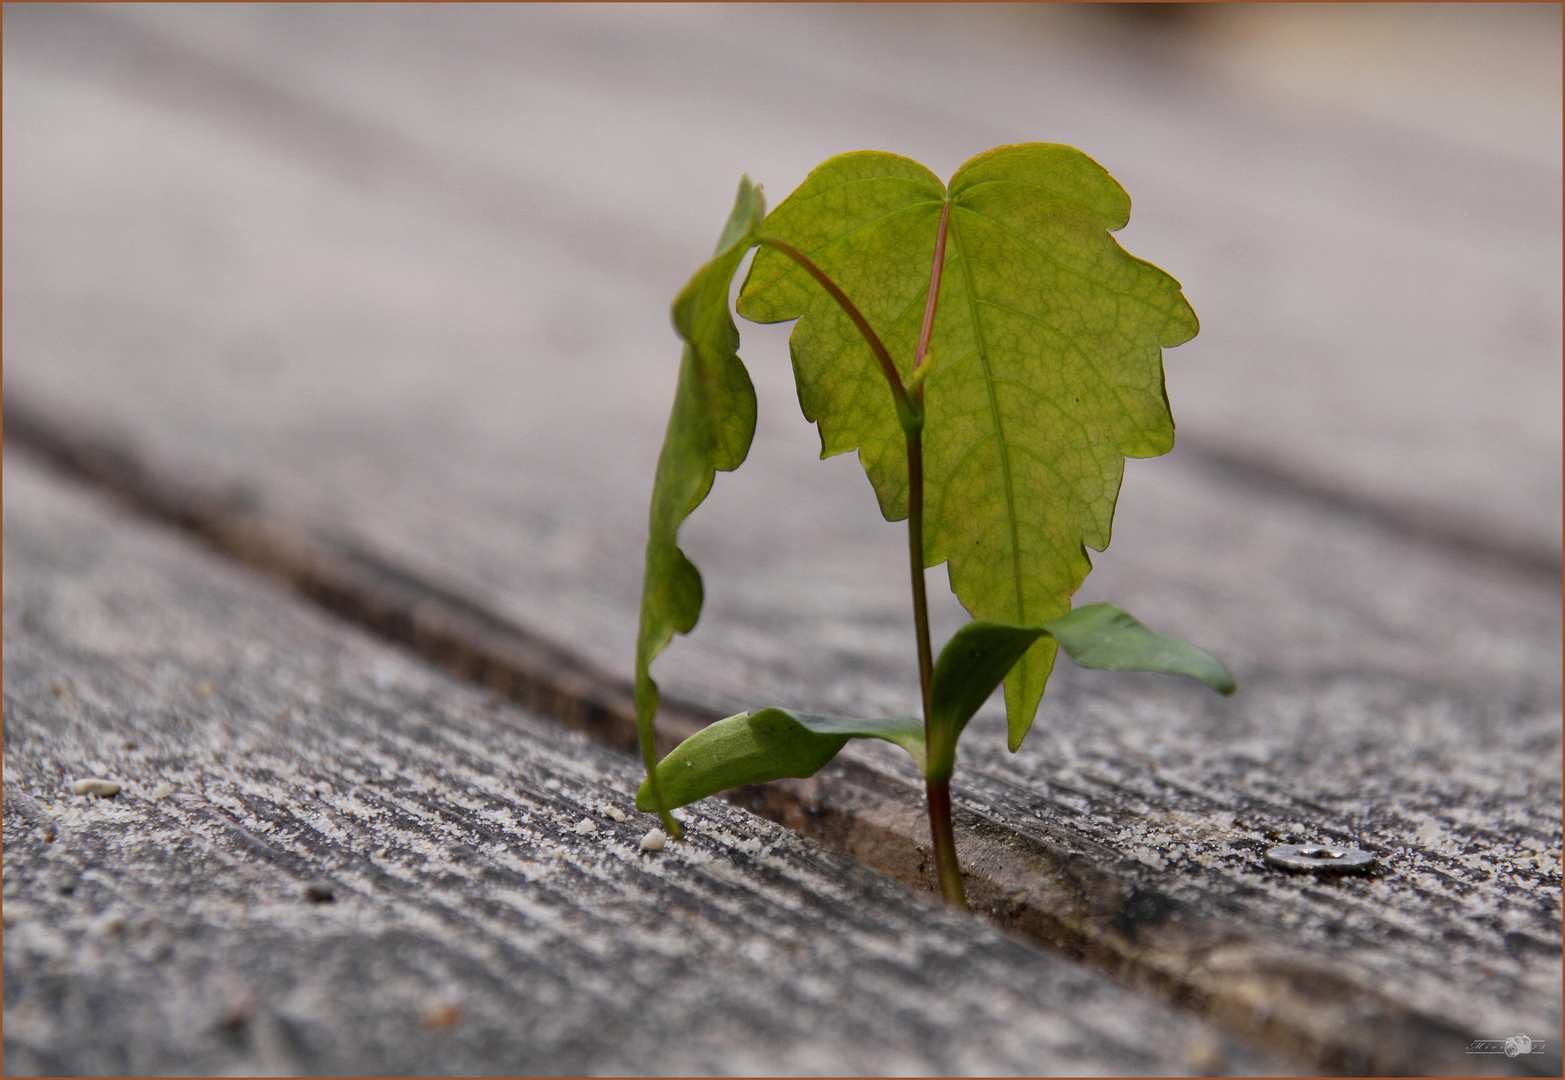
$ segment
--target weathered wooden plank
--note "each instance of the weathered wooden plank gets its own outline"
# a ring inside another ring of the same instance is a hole
[[[1521,534],[1535,554],[1557,524],[1557,423],[1551,337],[1515,331],[1559,253],[1538,247],[1558,174],[1519,164],[1499,176],[1476,172],[1426,143],[1277,119],[1164,82],[1158,112],[1143,93],[1067,59],[1061,69],[1105,95],[1093,137],[1046,133],[1094,147],[1107,130],[1127,165],[1102,155],[1139,198],[1134,247],[1180,272],[1208,323],[1202,339],[1170,356],[1170,388],[1183,429],[1327,478],[1340,497],[1323,512],[1285,484],[1260,492],[1178,459],[1132,464],[1115,544],[1083,596],[1119,599],[1160,628],[1208,644],[1234,665],[1246,690],[1230,705],[1169,689],[1062,673],[1026,756],[1007,759],[980,727],[964,755],[970,851],[996,898],[1029,887],[1038,932],[1339,1064],[1433,1071],[1459,1067],[1462,1037],[1523,1024],[1558,1030],[1558,915],[1558,610],[1553,586],[1464,556],[1439,540],[1475,536],[1493,553]],[[708,241],[705,210],[726,200],[728,179],[687,200],[651,156],[613,157],[645,114],[603,127],[620,84],[583,82],[575,63],[634,82],[621,31],[554,13],[508,38],[501,23],[380,24],[359,61],[340,51],[352,23],[237,22],[226,40],[170,22],[159,39],[73,30],[32,54],[8,32],[7,158],[37,164],[7,184],[8,389],[119,430],[172,475],[241,478],[271,512],[329,524],[394,563],[560,638],[602,667],[623,667],[633,627],[644,499],[674,356],[659,340],[666,300]],[[702,628],[659,667],[667,686],[716,708],[790,702],[820,709],[905,711],[913,688],[896,529],[877,521],[853,462],[810,463],[809,432],[788,425],[785,363],[753,348],[764,423],[750,466],[721,484],[688,531],[711,598]],[[851,22],[802,64],[750,46],[739,61],[717,60],[736,35],[719,20],[697,48],[651,23],[637,31],[687,83],[638,82],[648,112],[678,126],[679,149],[777,181],[835,150],[882,140],[888,114],[917,156],[951,165],[982,143],[1039,135],[1018,112],[988,121],[918,96]],[[917,821],[898,818],[894,763],[863,758],[790,806],[838,807],[836,842],[915,880]],[[1258,869],[1265,833],[1299,824],[1312,836],[1363,837],[1393,872],[1322,893]],[[894,92],[858,106],[833,66],[851,47]],[[1340,511],[1356,498],[1383,521],[1414,505],[1443,524],[1419,541]],[[1199,932],[1127,915],[1180,899],[1206,920]],[[1251,356],[1305,341],[1263,392]],[[1295,949],[1253,994],[1259,941]],[[1220,253],[1247,250],[1276,277],[1236,276]],[[549,127],[525,103],[562,97],[571,122]],[[571,155],[595,148],[617,164],[583,180]],[[1057,865],[1004,862],[1014,845],[1057,854]],[[1156,213],[1163,186],[1179,186],[1177,227]],[[1003,51],[982,56],[1001,84],[1020,78]],[[1211,965],[1227,921],[1247,945]],[[127,41],[159,63],[113,67]],[[1371,170],[1381,179],[1345,192],[1336,178]],[[808,134],[780,119],[814,101]],[[900,64],[929,41],[899,30]],[[1496,370],[1474,340],[1504,342]],[[1217,171],[1181,142],[1225,155]],[[1212,261],[1183,273],[1190,249]],[[781,89],[825,78],[801,97]]]
[[[441,676],[308,610],[249,575],[10,460],[5,466],[5,1049],[7,1074],[336,1073],[689,1074],[708,1073],[1100,1073],[1275,1069],[1278,1063],[1169,1008],[914,895],[843,857],[724,803],[688,812],[689,841],[652,854],[638,850],[649,819],[631,807],[636,762]],[[117,780],[121,794],[105,800],[71,794],[71,780],[89,774]],[[309,886],[329,886],[331,902],[310,902]]]
[[[1498,827],[1530,853],[1467,902],[1454,927],[1443,905],[1467,882],[1488,880],[1466,851],[1429,871],[1428,851],[1453,854],[1448,842],[1402,858],[1367,839],[1362,791],[1351,796],[1352,822],[1330,838],[1382,851],[1384,865],[1414,863],[1415,888],[1358,888],[1360,879],[1291,888],[1258,857],[1268,844],[1308,828],[1294,821],[1281,831],[1254,828],[1242,811],[1320,822],[1323,804],[1297,798],[1291,806],[1210,751],[1199,764],[1214,765],[1217,778],[1170,779],[1164,760],[1189,765],[1191,735],[1175,731],[1173,751],[1162,759],[1111,742],[1125,734],[1125,717],[1089,698],[1089,732],[1063,732],[1067,760],[1024,776],[1005,766],[958,789],[958,820],[971,900],[994,919],[1188,1004],[1229,1026],[1328,1068],[1351,1072],[1472,1072],[1475,1062],[1458,1055],[1475,1029],[1461,1020],[1476,984],[1497,999],[1477,1004],[1516,1017],[1548,1000],[1548,946],[1522,930],[1495,941],[1495,927],[1518,926],[1517,876],[1554,873],[1536,838],[1502,819]],[[635,742],[628,688],[556,653],[540,658],[536,641],[463,602],[325,542],[299,536],[187,490],[173,490],[122,462],[104,476],[149,507],[288,581],[334,610],[522,700],[545,702],[570,722],[626,747]],[[916,779],[902,762],[851,750],[814,780],[735,791],[731,798],[909,883],[933,889]],[[663,717],[668,738],[719,715],[686,705]],[[63,464],[89,468],[116,455],[55,440]],[[1451,990],[1449,965],[1465,950],[1480,974]],[[1532,912],[1542,938],[1554,931],[1547,893]],[[1277,752],[1268,739],[1251,737],[1239,761],[1253,768],[1256,751]],[[1397,809],[1421,793],[1410,780],[1393,782]],[[1516,806],[1518,792],[1491,781],[1487,790]],[[1355,764],[1372,775],[1388,748]],[[1415,750],[1424,757],[1443,748],[1426,736]],[[1319,766],[1294,745],[1289,763]],[[1501,948],[1519,962],[1495,966]],[[1362,732],[1354,732],[1359,755],[1369,746]],[[1537,824],[1523,792],[1521,813]]]

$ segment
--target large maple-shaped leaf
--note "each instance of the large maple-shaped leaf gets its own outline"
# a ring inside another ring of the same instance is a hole
[[[1091,565],[1085,549],[1106,547],[1125,457],[1155,456],[1171,449],[1174,429],[1163,388],[1161,350],[1193,337],[1198,325],[1174,278],[1122,250],[1108,233],[1128,223],[1129,198],[1101,166],[1073,148],[1049,143],[999,147],[965,163],[947,187],[925,167],[893,154],[863,151],[830,159],[765,219],[761,228],[804,252],[841,286],[880,335],[906,379],[910,375],[932,270],[940,213],[950,203],[948,233],[924,390],[925,552],[928,566],[947,561],[953,590],[974,617],[1032,626],[1063,616]],[[883,374],[858,331],[822,289],[787,257],[764,247],[757,254],[739,299],[738,313],[759,323],[799,319],[790,342],[801,405],[819,428],[823,457],[857,448],[888,521],[906,517],[908,483],[902,430]],[[1054,660],[1055,639],[1045,635],[1034,644],[1005,680],[1011,746],[1018,746],[1031,723]]]
[[[756,400],[751,381],[737,353],[739,337],[728,307],[729,288],[765,211],[761,193],[746,179],[741,181],[735,204],[712,259],[696,273],[672,306],[675,329],[685,342],[675,398],[658,464],[651,506],[636,661],[635,702],[643,757],[653,786],[652,806],[662,812],[669,831],[679,834],[656,785],[653,724],[658,704],[658,688],[649,673],[650,664],[676,633],[688,633],[696,623],[704,599],[700,574],[676,545],[679,526],[709,492],[717,470],[735,470],[745,459],[755,430]]]

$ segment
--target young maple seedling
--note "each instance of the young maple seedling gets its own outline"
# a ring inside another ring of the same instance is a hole
[[[1110,603],[1071,609],[1071,598],[1092,567],[1085,548],[1106,548],[1125,457],[1157,456],[1173,447],[1173,425],[1164,390],[1161,350],[1193,338],[1199,325],[1174,278],[1123,251],[1108,234],[1128,223],[1129,198],[1104,169],[1078,150],[1053,143],[998,147],[965,163],[947,186],[920,164],[886,152],[856,152],[829,159],[768,216],[759,188],[744,179],[715,253],[676,298],[672,317],[686,347],[652,496],[634,692],[646,778],[636,802],[678,836],[671,810],[732,787],[818,772],[852,738],[882,738],[906,749],[925,777],[935,861],[944,899],[966,906],[951,823],[950,783],[958,738],[970,718],[1003,680],[1011,751],[1017,751],[1031,725],[1059,648],[1084,667],[1191,674],[1226,695],[1234,682],[1220,663],[1199,649],[1159,636]],[[756,403],[728,306],[730,283],[748,250],[759,247],[737,301],[738,314],[759,323],[799,320],[789,342],[803,415],[818,425],[823,457],[857,449],[887,521],[906,520],[923,717],[856,720],[767,708],[710,724],[658,762],[653,741],[658,692],[648,667],[676,634],[692,631],[703,603],[701,576],[676,545],[678,527],[706,496],[716,475],[743,463],[755,429]],[[934,656],[931,646],[924,570],[942,562],[971,620]]]

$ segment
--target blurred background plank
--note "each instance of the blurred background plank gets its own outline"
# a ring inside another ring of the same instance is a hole
[[[292,237],[280,217],[290,206],[325,222],[349,213],[331,200],[358,194],[359,215],[396,211],[410,195],[444,216],[445,255],[494,280],[490,292],[455,291],[431,255],[385,235],[404,254],[372,276],[354,274],[337,288],[359,298],[407,289],[409,301],[443,306],[464,295],[469,335],[504,334],[505,341],[447,343],[446,354],[505,353],[524,370],[548,365],[535,334],[584,335],[598,322],[578,283],[544,273],[523,251],[559,247],[648,286],[659,306],[701,256],[740,171],[785,195],[817,160],[860,144],[896,148],[947,174],[973,152],[1001,142],[1046,138],[1084,146],[1121,178],[1138,203],[1127,244],[1180,276],[1207,326],[1195,343],[1170,357],[1172,390],[1186,440],[1290,469],[1324,484],[1541,550],[1558,550],[1557,345],[1558,11],[1547,5],[1418,5],[1396,25],[1400,43],[1359,42],[1363,66],[1390,80],[1384,53],[1406,52],[1423,23],[1462,37],[1468,64],[1428,56],[1416,75],[1445,83],[1400,88],[1425,110],[1414,124],[1266,92],[1270,84],[1210,76],[1225,60],[1293,74],[1273,81],[1355,96],[1340,74],[1226,44],[1265,17],[1205,8],[1175,15],[1157,36],[1111,25],[1115,15],[1054,8],[855,8],[567,7],[387,9],[151,6],[123,11],[50,13],[21,6],[11,58],[19,76],[47,66],[76,86],[71,117],[29,108],[28,78],[15,79],[8,144],[20,163],[9,205],[32,208],[31,185],[65,180],[44,164],[73,144],[109,156],[137,131],[135,118],[92,109],[94,96],[157,102],[205,132],[185,135],[185,159],[150,154],[142,160],[187,224],[146,250],[144,185],[117,185],[128,204],[78,208],[77,230],[121,220],[93,246],[100,260],[169,261],[144,287],[209,302],[247,292],[255,336],[284,347],[286,369],[300,352],[266,312],[296,311],[301,279],[267,274]],[[292,164],[293,194],[279,177],[220,195],[186,166],[237,167],[257,151]],[[1515,93],[1492,102],[1482,140],[1471,123],[1439,125],[1459,87],[1481,105],[1498,76],[1477,45],[1503,49]],[[81,253],[53,243],[50,261],[63,272]],[[643,356],[661,356],[645,331],[630,336]],[[1339,37],[1365,31],[1338,11]],[[79,159],[81,182],[109,176]],[[356,354],[384,347],[356,331]],[[37,231],[7,241],[30,253]],[[322,168],[348,188],[314,183]],[[1272,52],[1288,48],[1285,19]],[[359,331],[351,308],[336,317]]]
[[[244,497],[278,517],[327,527],[396,566],[555,638],[610,672],[629,667],[649,482],[677,361],[666,304],[710,248],[740,172],[766,182],[775,202],[827,155],[867,146],[905,152],[944,174],[994,143],[1041,139],[1081,145],[1125,184],[1137,206],[1123,243],[1181,278],[1205,329],[1166,359],[1181,445],[1165,459],[1130,463],[1113,546],[1081,597],[1121,601],[1158,629],[1212,647],[1236,670],[1243,690],[1231,704],[1163,683],[1061,671],[1023,756],[1005,756],[991,710],[974,727],[958,776],[971,819],[1081,847],[1132,887],[1244,914],[1250,932],[1274,933],[1456,1032],[1558,1027],[1559,855],[1559,7],[1552,5],[1321,6],[1154,8],[995,7],[9,7],[5,11],[6,394],[64,430],[107,431],[167,474],[240,483]],[[915,696],[898,528],[880,521],[856,461],[811,462],[817,444],[792,399],[783,328],[743,328],[762,425],[747,469],[720,482],[684,533],[709,594],[702,626],[659,662],[665,687],[717,710],[777,702],[830,711],[905,712]],[[1258,851],[1290,835],[1354,839],[1381,855],[1386,876],[1324,891],[1261,870]],[[947,633],[961,617],[948,601],[936,619]]]

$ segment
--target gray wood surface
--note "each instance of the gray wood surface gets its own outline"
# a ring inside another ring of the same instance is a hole
[[[686,812],[689,841],[652,854],[638,850],[649,821],[631,806],[637,762],[452,681],[326,617],[258,578],[30,467],[5,465],[5,1066],[7,1074],[683,1074],[734,1073],[1098,1074],[1276,1070],[1279,1065],[1194,1018],[957,914],[779,826],[717,801]],[[73,795],[70,782],[89,773],[122,785],[113,799]],[[325,885],[332,899],[313,903],[305,890]]]
[[[709,247],[740,171],[784,195],[818,159],[864,145],[899,150],[946,172],[989,144],[1040,137],[1079,144],[1124,181],[1138,207],[1123,242],[1180,277],[1205,324],[1201,337],[1166,356],[1180,449],[1129,467],[1113,544],[1080,597],[1120,601],[1158,629],[1208,646],[1233,666],[1243,689],[1231,703],[1158,680],[1061,670],[1022,755],[1005,755],[994,710],[975,722],[957,773],[967,852],[999,917],[1015,889],[1031,898],[1011,921],[1325,1066],[1454,1072],[1466,1039],[1528,1029],[1559,1045],[1558,143],[1493,145],[1254,99],[1192,76],[1177,56],[999,12],[960,27],[940,8],[881,15],[863,9],[395,9],[368,19],[348,9],[35,9],[6,8],[6,390],[62,429],[107,432],[164,475],[224,486],[273,518],[326,529],[394,566],[553,638],[611,673],[629,666],[648,486],[677,358],[666,324],[667,301]],[[823,711],[907,712],[915,696],[899,528],[880,521],[856,461],[819,462],[790,390],[782,330],[744,328],[763,413],[753,457],[690,521],[686,546],[707,578],[708,608],[695,635],[673,645],[657,672],[671,692],[719,711],[786,703]],[[839,846],[914,881],[917,822],[875,818],[903,764],[866,750],[796,799],[845,813]],[[1382,858],[1379,876],[1321,886],[1265,871],[1259,852],[1289,837],[1360,842]],[[936,617],[945,634],[960,620],[948,601]]]

